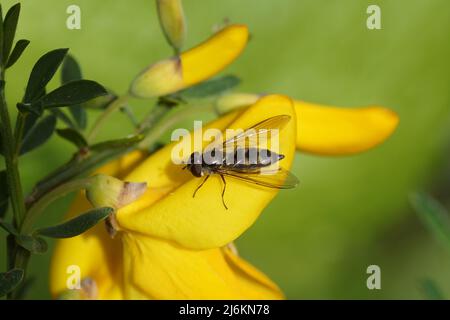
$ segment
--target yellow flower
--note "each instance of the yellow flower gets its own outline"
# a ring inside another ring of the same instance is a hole
[[[151,187],[141,198],[118,211],[116,216],[119,228],[118,236],[111,240],[101,225],[78,237],[59,241],[53,257],[51,271],[51,291],[55,297],[66,291],[66,270],[69,265],[80,265],[82,277],[96,281],[99,299],[276,299],[283,298],[281,291],[270,279],[236,255],[227,246],[252,225],[266,205],[273,199],[278,190],[253,187],[238,180],[228,179],[226,198],[230,210],[225,210],[220,199],[221,184],[217,177],[209,180],[194,199],[191,194],[200,181],[171,162],[172,143],[146,159],[141,153],[133,153],[101,170],[100,172],[130,181],[145,181]],[[204,128],[247,128],[260,121],[276,115],[289,115],[292,119],[280,133],[281,151],[286,157],[280,164],[288,170],[293,160],[296,145],[303,148],[301,129],[297,124],[321,129],[321,117],[329,117],[326,111],[335,112],[333,108],[306,105],[298,102],[294,103],[286,96],[270,95],[261,98],[252,106],[232,112],[209,124]],[[365,150],[379,143],[392,132],[397,122],[397,117],[383,109],[368,110],[383,112],[395,123],[386,126],[390,119],[363,116],[359,119],[371,130],[378,126],[378,135],[364,133],[363,124],[358,122],[355,130],[355,123],[343,120],[361,112],[357,108],[354,112],[346,109],[341,118],[337,118],[340,130],[354,133],[357,128],[362,135],[356,143],[353,136],[343,135],[339,138],[339,145],[334,147],[321,141],[324,137],[319,133],[308,132],[310,151],[322,154],[342,154]],[[80,194],[71,210],[71,214],[85,210],[89,204]],[[298,121],[304,108],[319,108],[304,118],[304,122]]]
[[[186,88],[206,80],[221,71],[238,57],[244,49],[247,43],[249,34],[247,26],[243,25],[230,25],[217,33],[201,44],[183,53],[178,57],[171,58],[160,61],[152,65],[143,71],[133,82],[130,88],[130,93],[137,97],[144,98],[148,98],[166,95]]]
[[[229,209],[224,208],[221,197],[222,181],[216,176],[212,177],[196,195],[192,196],[200,181],[181,166],[172,163],[172,143],[146,158],[142,152],[134,152],[102,168],[98,173],[105,174],[127,181],[148,183],[149,188],[138,200],[119,209],[115,215],[116,237],[112,240],[102,224],[77,237],[58,241],[51,264],[51,292],[55,298],[62,295],[106,299],[282,299],[283,295],[278,287],[266,276],[241,258],[230,248],[235,240],[253,224],[267,205],[277,194],[278,190],[257,187],[235,179],[228,179],[225,199]],[[283,168],[290,169],[296,149],[323,155],[341,155],[365,151],[380,143],[392,134],[398,123],[398,117],[386,108],[374,107],[361,109],[335,108],[294,101],[283,95],[241,95],[223,97],[216,107],[222,111],[231,111],[202,129],[213,128],[220,130],[246,128],[273,116],[288,115],[291,119],[280,132],[280,153],[286,157],[279,163]],[[216,74],[233,61],[243,51],[248,39],[248,29],[242,25],[233,25],[224,29],[205,42],[175,58],[163,60],[150,67],[137,77],[129,90],[135,96],[147,98],[173,93],[203,81]],[[80,266],[81,276],[92,290],[74,295],[67,294],[68,266]],[[68,213],[72,216],[89,208],[89,204],[84,195],[80,193]],[[91,199],[99,196],[90,194]]]
[[[228,179],[226,199],[230,210],[223,208],[220,196],[220,181],[212,178],[195,199],[191,196],[199,181],[171,161],[172,143],[149,157],[138,162],[124,159],[128,166],[119,167],[123,174],[119,177],[132,182],[138,176],[151,187],[140,199],[117,211],[116,217],[119,229],[118,237],[114,240],[108,239],[103,226],[99,226],[75,238],[59,241],[54,254],[51,269],[51,291],[56,297],[65,291],[67,278],[66,270],[69,265],[80,265],[82,278],[91,278],[97,285],[98,297],[104,299],[126,298],[185,299],[260,299],[264,298],[275,299],[284,297],[278,287],[264,275],[225,247],[250,227],[264,208],[278,192],[274,189],[256,188],[236,180]],[[296,126],[295,114],[291,99],[275,95],[265,97],[249,108],[225,116],[207,126],[224,130],[228,128],[247,128],[255,123],[275,115],[289,115],[292,119],[279,134],[284,142],[279,151],[285,155],[282,165],[288,170],[294,158]],[[83,211],[88,203],[80,195],[71,210],[71,214]],[[113,172],[103,169],[101,173],[116,176]],[[127,157],[140,158],[135,153]],[[130,174],[124,174],[124,170],[129,170]],[[242,202],[243,197],[250,200]]]
[[[295,100],[294,105],[297,116],[297,137],[296,144],[299,151],[322,155],[347,155],[362,152],[371,149],[386,140],[397,128],[399,121],[398,115],[389,109],[379,106],[371,106],[359,108],[337,107],[328,106]],[[216,103],[217,110],[222,113],[240,108],[246,107],[256,102],[260,97],[259,95],[238,93],[226,95],[218,99]]]

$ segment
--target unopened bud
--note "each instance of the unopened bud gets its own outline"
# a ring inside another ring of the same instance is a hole
[[[157,4],[158,14],[161,26],[168,42],[175,50],[178,55],[184,43],[186,36],[186,23],[183,9],[182,4],[182,0],[157,0]]]
[[[86,195],[88,199],[94,207],[111,207],[118,209],[127,205],[136,200],[147,190],[147,183],[139,183],[125,182],[113,177],[101,174],[92,177],[91,184],[86,190]]]
[[[216,112],[221,115],[235,110],[240,108],[249,106],[257,102],[261,95],[254,94],[238,93],[233,93],[231,94],[223,95],[216,100],[215,107]]]
[[[162,60],[148,67],[139,74],[137,76],[130,85],[129,94],[135,97],[142,98],[151,98],[164,96],[187,88],[204,81],[212,77],[221,71],[238,57],[245,47],[248,39],[248,28],[244,25],[231,25],[211,37],[202,43],[182,53],[178,56]]]
[[[137,77],[133,82],[130,89],[131,94],[137,97],[148,98],[160,96],[178,91],[186,87],[183,78],[183,73],[180,58],[170,58],[157,62],[146,69],[140,74]]]

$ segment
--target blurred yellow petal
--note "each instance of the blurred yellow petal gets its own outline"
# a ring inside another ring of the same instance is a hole
[[[362,152],[370,149],[385,141],[393,133],[397,126],[399,121],[398,115],[394,112],[386,108],[376,106],[361,108],[339,108],[308,103],[299,101],[295,101],[295,108],[297,115],[297,148],[302,151],[324,155],[344,155]]]
[[[211,177],[205,185],[200,189],[195,198],[191,196],[201,181],[182,169],[182,165],[174,165],[171,160],[171,151],[175,144],[170,144],[149,158],[126,177],[126,181],[136,181],[146,179],[148,184],[156,189],[161,188],[159,192],[150,190],[141,199],[118,211],[117,218],[120,227],[126,230],[140,233],[173,241],[187,248],[198,249],[207,249],[221,247],[234,240],[253,224],[261,212],[275,196],[279,190],[260,187],[231,178],[227,178],[227,187],[225,199],[229,209],[224,208],[221,199],[222,182],[218,176]],[[238,114],[234,113],[228,115],[213,124],[217,129],[234,128],[246,129],[268,118],[279,115],[291,115],[291,120],[280,132],[280,153],[286,156],[279,164],[284,168],[289,170],[295,153],[296,119],[292,101],[288,97],[277,95],[262,97],[257,103]]]
[[[126,299],[278,299],[283,297],[278,288],[264,275],[237,257],[230,261],[227,255],[220,248],[202,251],[190,250],[169,242],[133,233],[125,233],[123,237],[124,245],[125,295]]]
[[[250,299],[270,299],[272,300],[285,298],[279,287],[264,274],[253,266],[235,254],[225,247],[222,250],[225,260],[237,278],[239,289],[240,287],[246,297],[252,297]]]
[[[399,118],[397,114],[389,109],[377,106],[354,108],[347,108],[321,105],[296,100],[294,101],[297,118],[297,148],[302,151],[322,155],[341,155],[352,154],[366,151],[380,144],[392,135],[399,123]],[[261,96],[254,94],[236,93],[220,97],[216,102],[216,108],[219,114],[249,106],[257,101]]]
[[[248,28],[244,25],[232,25],[223,29],[201,44],[181,54],[180,57],[175,57],[160,61],[152,65],[142,72],[133,82],[130,89],[130,93],[137,97],[148,98],[165,95],[181,90],[208,79],[221,71],[238,57],[246,46],[248,39]]]
[[[68,267],[77,265],[80,269],[82,279],[90,278],[95,281],[98,289],[98,299],[119,299],[123,297],[122,285],[121,281],[116,281],[122,279],[122,256],[121,243],[119,239],[111,239],[106,231],[104,224],[99,224],[81,235],[73,238],[58,240],[52,257],[50,271],[50,290],[54,298],[67,290],[67,281],[71,273],[68,273]],[[124,175],[146,156],[140,152],[133,152],[123,157],[119,160],[111,162],[98,170],[98,173],[120,176]],[[69,211],[67,218],[73,217],[83,212],[88,210],[91,206],[82,193],[78,194]]]

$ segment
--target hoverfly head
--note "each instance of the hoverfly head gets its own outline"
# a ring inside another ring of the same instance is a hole
[[[201,153],[199,152],[196,152],[192,153],[185,168],[186,168],[196,177],[201,177],[203,173],[202,160]]]

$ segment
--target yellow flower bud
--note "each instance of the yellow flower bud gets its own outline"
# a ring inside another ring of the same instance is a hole
[[[166,59],[158,62],[145,69],[132,83],[130,89],[130,94],[142,98],[150,98],[170,94],[186,88],[206,80],[217,74],[236,59],[246,46],[248,38],[248,28],[244,25],[232,25],[225,28],[201,44],[183,53],[178,57]]]
[[[111,207],[118,209],[125,206],[139,198],[146,190],[148,184],[144,183],[138,183],[126,182],[110,176],[102,174],[99,174],[92,177],[91,185],[86,190],[86,195],[88,199],[94,207]]]
[[[181,0],[157,0],[157,6],[160,23],[167,40],[169,43],[175,50],[178,53],[181,49],[185,40],[186,34],[186,23],[183,9],[182,5]]]
[[[261,96],[256,94],[238,93],[232,93],[230,94],[224,95],[220,97],[216,100],[215,106],[215,110],[220,114],[224,114],[235,110],[240,108],[249,106],[255,103]]]

